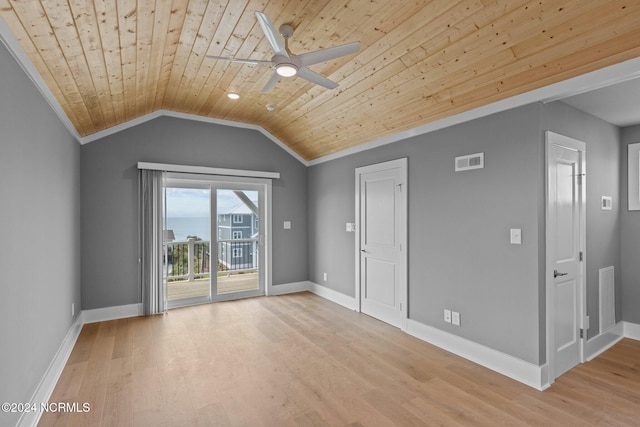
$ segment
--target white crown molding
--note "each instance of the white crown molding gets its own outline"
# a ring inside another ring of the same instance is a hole
[[[167,116],[235,127],[256,130],[272,141],[307,167],[316,165],[409,138],[438,130],[510,109],[536,102],[553,102],[564,98],[640,77],[640,57],[623,62],[502,100],[420,126],[400,132],[309,161],[306,160],[261,126],[164,110],[160,110],[81,138],[77,131],[16,39],[2,18],[0,16],[0,39],[34,83],[68,130],[82,145],[162,116]]]
[[[309,161],[309,165],[312,166],[371,149],[416,136],[432,132],[500,112],[537,102],[549,103],[564,98],[640,77],[640,57],[639,57],[582,75],[483,106],[404,131]]]
[[[160,117],[170,117],[207,123],[226,126],[258,131],[292,156],[306,166],[309,166],[308,162],[277,138],[261,126],[252,124],[208,117],[166,110],[158,110],[148,114],[86,136],[78,138],[79,144],[86,144],[106,137]]]
[[[6,24],[3,18],[0,16],[0,40],[5,46],[28,77],[29,77],[66,128],[75,139],[80,141],[80,136],[53,94],[48,87],[40,75],[35,66],[30,59]]]

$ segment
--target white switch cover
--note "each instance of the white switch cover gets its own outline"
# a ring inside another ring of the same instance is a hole
[[[291,229],[291,221],[284,221],[283,227],[285,228],[283,229]]]
[[[460,326],[461,322],[460,317],[460,313],[458,312],[452,312],[451,320],[453,325],[458,326]]]
[[[522,233],[521,229],[510,229],[510,243],[519,245],[522,244]]]

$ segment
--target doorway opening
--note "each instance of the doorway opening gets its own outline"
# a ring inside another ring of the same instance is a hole
[[[270,193],[270,181],[252,178],[221,177],[180,174],[167,175],[164,191],[164,277],[169,308],[264,295],[269,275],[268,226],[267,203]]]
[[[360,311],[406,331],[408,314],[407,245],[407,197],[408,191],[407,158],[356,168],[356,300]]]

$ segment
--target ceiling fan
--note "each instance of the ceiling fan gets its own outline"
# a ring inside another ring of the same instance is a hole
[[[294,29],[291,25],[285,24],[279,27],[279,33],[284,39],[284,45],[268,16],[261,12],[255,12],[256,17],[266,37],[274,52],[274,56],[269,61],[263,60],[241,59],[226,57],[207,55],[208,58],[248,64],[263,65],[268,65],[276,70],[261,92],[266,94],[278,83],[281,77],[290,77],[296,75],[304,79],[329,89],[337,88],[337,83],[307,68],[307,66],[324,62],[357,52],[360,48],[360,42],[354,42],[338,46],[297,55],[290,52],[288,46],[288,40],[293,35]]]

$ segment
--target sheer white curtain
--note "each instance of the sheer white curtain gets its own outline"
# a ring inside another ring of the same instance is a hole
[[[163,187],[164,172],[156,170],[139,169],[139,282],[140,296],[143,306],[144,315],[158,314],[167,310],[167,303],[166,286],[164,282],[163,267]]]

